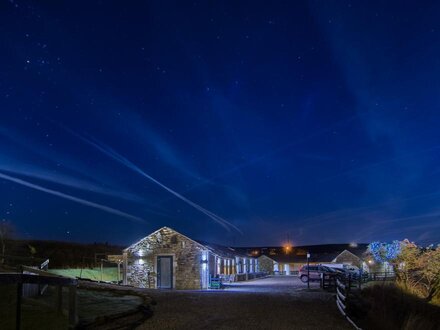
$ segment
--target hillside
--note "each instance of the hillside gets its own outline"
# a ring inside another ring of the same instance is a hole
[[[112,245],[105,243],[96,243],[88,244],[69,242],[41,240],[11,240],[7,242],[6,251],[7,256],[19,257],[29,259],[35,259],[37,265],[40,260],[50,259],[50,268],[77,267],[87,267],[95,265],[105,254],[121,254],[124,247]],[[20,263],[19,258],[8,258],[8,264]]]

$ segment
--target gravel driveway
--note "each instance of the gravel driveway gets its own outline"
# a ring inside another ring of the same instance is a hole
[[[153,317],[136,329],[296,329],[351,329],[348,323],[340,314],[337,308],[332,294],[322,292],[317,283],[313,283],[309,292],[297,277],[284,277],[280,276],[235,283],[228,285],[225,290],[211,291],[170,291],[148,290],[148,294],[157,301]]]

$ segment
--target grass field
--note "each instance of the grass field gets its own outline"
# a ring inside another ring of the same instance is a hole
[[[117,267],[104,268],[101,276],[101,270],[98,266],[98,268],[71,269],[48,269],[49,272],[57,275],[75,278],[81,278],[93,280],[98,281],[118,281]]]

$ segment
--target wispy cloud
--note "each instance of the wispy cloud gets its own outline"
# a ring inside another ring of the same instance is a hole
[[[182,157],[177,150],[173,147],[162,137],[150,127],[149,127],[140,120],[130,120],[130,125],[133,129],[133,134],[141,139],[138,139],[149,145],[155,151],[158,156],[158,159],[165,164],[192,178],[200,180],[201,176],[189,162]]]
[[[16,160],[6,159],[3,157],[0,158],[0,169],[7,172],[53,183],[80,190],[104,195],[136,202],[143,202],[142,198],[136,195],[122,191],[117,191],[84,179],[74,177],[54,171],[51,171],[34,165],[24,164]]]
[[[113,179],[111,176],[106,176],[95,168],[76,158],[72,157],[71,153],[66,152],[64,147],[62,150],[53,148],[49,148],[43,143],[37,143],[38,139],[34,136],[30,138],[13,129],[0,126],[0,135],[6,140],[13,142],[15,146],[22,148],[30,152],[21,154],[26,155],[26,159],[32,159],[36,156],[40,159],[44,160],[59,171],[69,172],[76,179],[86,181],[93,185],[99,185],[105,182],[105,187],[111,187]],[[0,159],[4,159],[3,163],[8,165],[7,158],[4,153]],[[113,190],[123,191],[122,187],[112,187]],[[22,161],[23,164],[30,163],[29,161]],[[13,155],[13,149],[9,154]]]
[[[435,233],[440,226],[440,221],[436,221],[434,222],[421,224],[411,225],[412,224],[406,225],[399,225],[398,227],[384,228],[381,226],[376,227],[372,232],[376,235],[381,235],[396,236],[398,235],[402,237],[404,235],[412,235],[410,236],[418,235],[415,239],[422,239],[419,237],[428,231]],[[406,237],[411,238],[412,237]]]
[[[409,203],[417,203],[421,200],[426,200],[440,197],[440,191],[434,191],[434,192],[423,194],[419,194],[377,204],[353,208],[347,208],[340,210],[331,211],[314,216],[302,218],[298,220],[306,228],[319,226],[325,223],[339,222],[343,220],[348,220],[353,221],[361,219],[364,221],[372,221],[383,226],[384,224],[396,222],[407,219],[412,219],[413,217],[406,217],[392,216],[393,212],[400,210],[402,207],[412,205]],[[413,219],[433,217],[437,215],[437,212],[415,215]]]
[[[73,133],[80,139],[109,157],[149,180],[162,188],[176,197],[199,211],[204,214],[227,230],[229,231],[233,229],[242,234],[241,230],[231,223],[223,218],[206,209],[194,202],[190,200],[174,190],[159,181],[145,172],[132,162],[115,151],[101,142],[94,140],[89,139],[82,136],[74,132]]]
[[[412,216],[401,217],[389,219],[385,221],[382,222],[385,223],[390,223],[401,222],[409,220],[413,221],[414,220],[432,218],[440,218],[440,213],[438,210],[437,212],[425,213]]]
[[[321,128],[311,132],[310,134],[299,139],[286,144],[281,145],[241,163],[207,179],[202,180],[200,183],[194,185],[185,191],[187,192],[204,185],[209,184],[213,184],[216,180],[246,168],[254,165],[275,156],[292,148],[295,146],[301,145],[307,142],[332,131],[337,128],[343,127],[349,124],[358,117],[354,115],[342,119],[326,127]]]
[[[410,159],[425,153],[430,153],[436,149],[440,149],[440,145],[435,145],[424,149],[406,153],[399,155],[401,156],[389,158],[381,161],[368,164],[358,167],[350,169],[346,171],[326,178],[320,179],[320,181],[326,181],[335,179],[343,176],[355,174],[355,173],[372,169],[376,167],[384,165],[390,163]]]
[[[54,190],[46,188],[12,176],[5,174],[0,172],[0,178],[30,188],[50,194],[62,198],[84,205],[91,207],[116,215],[123,217],[135,222],[141,223],[145,223],[145,221],[138,217],[124,212],[101,204],[96,203],[80,198]]]

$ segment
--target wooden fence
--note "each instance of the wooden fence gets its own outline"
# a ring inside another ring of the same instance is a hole
[[[273,271],[272,270],[271,275],[276,275],[274,276],[280,275],[285,276],[287,272],[285,271]],[[297,270],[291,270],[289,273],[290,276],[297,276],[299,275],[299,271]]]
[[[48,285],[41,285],[25,283],[24,285],[23,283],[23,288],[22,292],[23,297],[33,297],[38,296],[43,294],[46,289],[47,289]],[[24,274],[32,274],[49,275],[51,274],[47,273],[42,274],[41,271],[47,271],[49,262],[49,259],[45,261],[37,267],[33,267],[23,266],[19,267],[19,270]]]
[[[351,274],[325,273],[321,274],[321,288],[328,290],[336,290],[336,278],[345,279],[350,282],[350,286],[360,289],[367,283],[372,282],[378,282],[393,281],[396,279],[396,275],[391,272],[375,272],[373,273],[365,273],[360,275],[356,274],[355,275]]]
[[[3,266],[16,267],[18,267],[24,264],[28,266],[37,267],[39,267],[44,264],[47,260],[42,258],[32,257],[15,256],[11,255],[4,255],[0,254],[0,261]]]
[[[353,283],[351,280],[350,276],[335,276],[336,292],[336,304],[339,310],[344,317],[353,325],[356,330],[361,330],[352,319],[348,313],[348,305],[350,302],[350,294],[353,287]]]
[[[17,285],[16,306],[16,329],[19,330],[21,326],[21,307],[23,292],[23,286],[27,284],[33,284],[41,287],[46,285],[55,286],[57,287],[56,301],[54,306],[59,313],[62,313],[62,287],[68,287],[69,293],[69,305],[68,314],[69,328],[74,329],[78,321],[77,312],[77,298],[76,289],[78,284],[76,279],[55,276],[51,276],[17,273],[0,273],[0,285]],[[39,270],[31,268],[34,272]]]
[[[255,273],[241,273],[232,275],[232,280],[231,282],[245,281],[249,280],[263,277],[267,276],[267,273],[265,272],[257,272]],[[221,278],[221,275],[220,276]]]
[[[391,272],[374,272],[376,273],[364,274],[357,274],[353,276],[353,274],[335,274],[331,273],[321,274],[321,287],[326,290],[335,291],[336,293],[336,305],[341,313],[356,329],[360,330],[350,315],[350,306],[356,303],[357,295],[353,293],[359,293],[365,283],[381,281],[383,282],[395,280],[395,274]]]
[[[365,281],[365,282],[376,281],[394,281],[396,278],[396,274],[393,272],[373,272],[375,273],[370,273]]]

